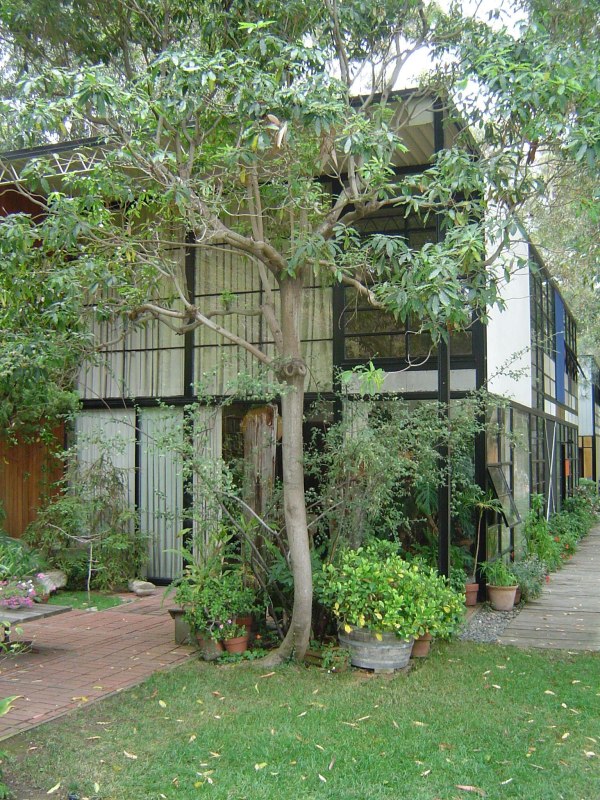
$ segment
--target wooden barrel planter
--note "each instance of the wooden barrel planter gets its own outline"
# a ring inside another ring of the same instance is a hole
[[[394,633],[386,632],[377,635],[368,629],[355,628],[350,633],[340,630],[339,635],[340,644],[350,652],[351,665],[368,669],[378,670],[403,669],[408,665],[413,645],[413,639],[403,640]]]

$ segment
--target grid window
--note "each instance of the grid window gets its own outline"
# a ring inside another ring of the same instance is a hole
[[[428,333],[420,331],[420,322],[415,319],[405,323],[395,319],[393,314],[374,308],[351,287],[344,287],[343,292],[344,303],[340,326],[343,338],[343,361],[360,362],[371,360],[405,361],[415,364],[426,360],[437,351]],[[419,249],[427,243],[435,243],[437,234],[434,220],[424,223],[415,215],[404,216],[402,209],[390,207],[379,210],[377,214],[355,223],[356,230],[365,237],[380,234],[394,234],[403,238],[412,249]],[[453,356],[471,356],[473,351],[472,331],[462,331],[451,334],[450,350]]]

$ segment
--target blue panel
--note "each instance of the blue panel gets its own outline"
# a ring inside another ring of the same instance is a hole
[[[564,405],[565,399],[565,376],[566,362],[565,339],[565,314],[564,303],[559,293],[555,288],[555,324],[556,372],[556,400]]]

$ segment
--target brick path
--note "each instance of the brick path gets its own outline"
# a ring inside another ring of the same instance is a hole
[[[565,649],[572,651],[600,651],[600,526],[596,526],[580,543],[577,553],[557,572],[552,574],[539,599],[526,604],[520,614],[513,619],[503,633],[500,641],[504,644],[535,648]]]
[[[66,714],[70,711],[141,682],[155,672],[182,663],[194,652],[192,648],[174,645],[174,623],[168,613],[168,600],[163,607],[161,590],[151,597],[134,599],[125,605],[99,612],[73,611],[34,623],[24,624],[21,639],[31,641],[33,646],[30,652],[0,658],[0,698],[22,694],[8,714],[0,718],[0,740]]]

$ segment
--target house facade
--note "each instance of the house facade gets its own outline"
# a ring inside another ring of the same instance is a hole
[[[96,323],[93,332],[101,342],[111,342],[99,360],[82,367],[78,388],[83,403],[73,431],[82,463],[91,463],[108,449],[113,463],[123,476],[128,503],[135,509],[140,529],[149,535],[148,578],[168,582],[181,572],[181,532],[194,527],[191,510],[197,492],[192,479],[185,477],[178,449],[165,446],[169,435],[182,430],[191,405],[203,409],[196,417],[197,450],[212,458],[243,456],[249,404],[240,401],[217,407],[211,401],[236,394],[240,374],[246,382],[259,377],[259,364],[245,351],[201,326],[181,335],[155,319],[140,325],[125,321]],[[528,258],[528,265],[517,268],[504,290],[505,310],[494,312],[488,327],[475,320],[469,330],[451,335],[448,380],[450,404],[483,386],[506,401],[490,412],[491,433],[477,437],[474,450],[474,474],[479,485],[490,487],[502,501],[504,513],[487,523],[486,555],[517,550],[522,543],[522,525],[532,493],[543,493],[550,514],[574,486],[578,469],[576,334],[574,321],[534,248],[524,239],[513,244],[514,253]],[[393,316],[363,303],[351,287],[323,285],[313,279],[305,286],[301,337],[307,366],[307,415],[312,401],[322,396],[334,402],[339,372],[370,362],[385,372],[381,393],[398,394],[412,403],[438,400],[440,367],[437,349],[416,321],[401,325]],[[204,248],[183,236],[175,237],[169,255],[178,268],[183,286],[199,306],[234,295],[249,307],[261,305],[263,290],[259,277],[225,247]],[[404,122],[401,132],[408,149],[397,161],[398,174],[424,169],[437,149],[450,145],[456,132],[429,98],[418,98]],[[390,233],[403,236],[414,248],[437,240],[439,232],[434,221],[424,224],[391,208],[356,225],[363,234]],[[259,317],[239,315],[231,317],[231,330],[270,355],[275,351]],[[2,156],[3,164],[19,164],[28,157],[21,152]],[[5,172],[5,181],[18,178],[18,168]],[[306,417],[307,428],[322,421]]]
[[[600,368],[595,358],[589,355],[579,356],[580,373],[579,384],[579,476],[597,483],[600,477]]]

